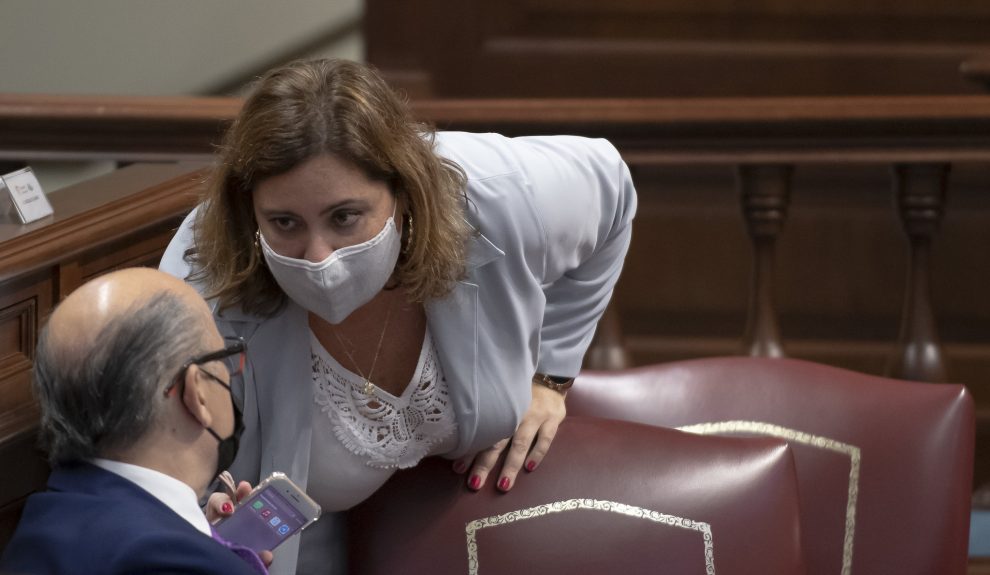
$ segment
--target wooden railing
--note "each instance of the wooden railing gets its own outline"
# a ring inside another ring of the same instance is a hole
[[[119,162],[195,160],[209,159],[227,124],[241,107],[241,100],[229,98],[71,96],[0,94],[0,160],[47,159],[70,160],[114,160]]]

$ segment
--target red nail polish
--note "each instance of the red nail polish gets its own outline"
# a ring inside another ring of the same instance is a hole
[[[233,505],[229,502],[225,502],[222,506],[222,512],[228,514],[232,512],[233,510]]]
[[[531,472],[532,471],[536,468],[536,462],[532,460],[531,460],[526,463],[526,470]]]
[[[466,463],[462,461],[457,461],[454,465],[453,469],[455,473],[461,474],[465,472],[467,468]]]
[[[469,483],[469,487],[474,490],[480,489],[481,483],[481,479],[478,475],[473,475],[470,479]]]
[[[499,489],[503,491],[507,491],[509,489],[510,485],[510,481],[508,477],[502,477],[499,482],[498,485]]]

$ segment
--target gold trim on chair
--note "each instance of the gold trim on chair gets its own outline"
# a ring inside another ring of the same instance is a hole
[[[537,506],[471,521],[466,526],[469,575],[477,575],[479,570],[476,534],[480,529],[509,524],[519,521],[545,516],[549,514],[583,509],[615,513],[700,532],[703,536],[706,574],[715,575],[713,546],[711,528],[708,523],[691,520],[661,513],[651,510],[616,502],[591,499],[570,499]]]
[[[728,433],[750,433],[775,437],[822,449],[826,449],[846,455],[850,458],[850,466],[845,526],[841,575],[851,575],[853,549],[861,458],[860,448],[825,437],[818,436],[768,423],[753,421],[726,421],[689,425],[676,428],[682,431],[705,435]]]

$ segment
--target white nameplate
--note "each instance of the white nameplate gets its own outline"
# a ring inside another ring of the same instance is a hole
[[[53,209],[33,172],[32,168],[28,167],[0,177],[0,193],[6,195],[12,203],[22,223],[26,224],[43,218],[53,214]]]

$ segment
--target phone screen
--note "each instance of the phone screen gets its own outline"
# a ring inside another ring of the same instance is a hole
[[[253,495],[229,517],[215,526],[216,531],[225,539],[248,547],[256,551],[271,550],[298,531],[307,523],[307,519],[283,496],[273,486],[267,486]]]

